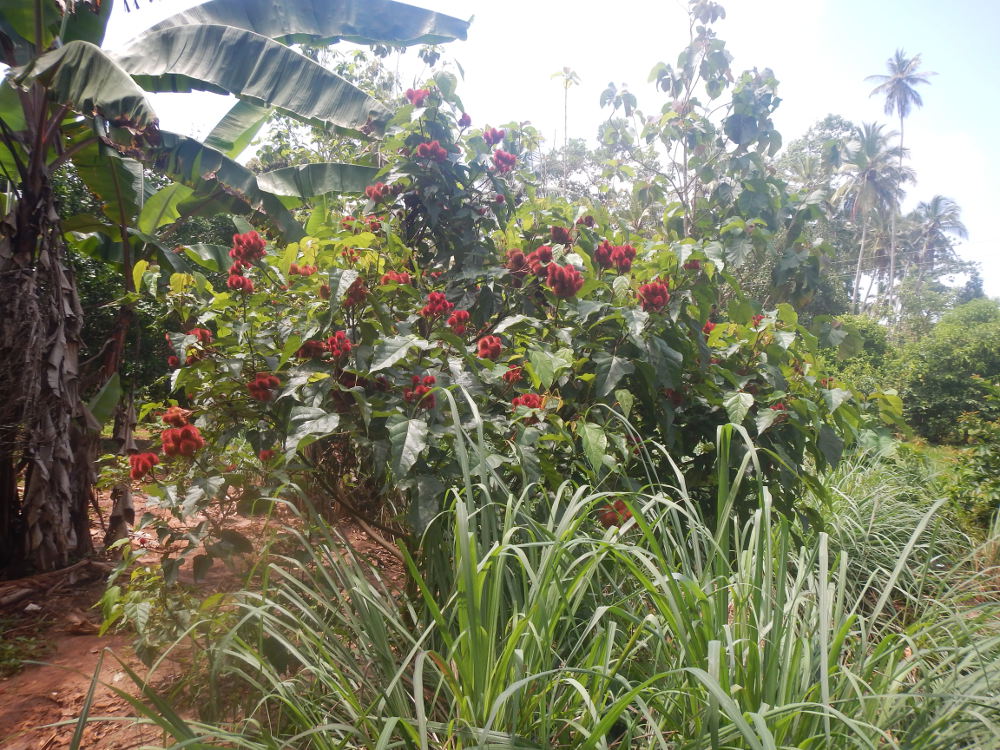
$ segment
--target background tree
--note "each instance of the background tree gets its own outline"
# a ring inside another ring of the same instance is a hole
[[[932,73],[920,71],[921,54],[907,57],[903,49],[897,49],[893,57],[886,61],[888,73],[869,76],[865,79],[879,83],[869,95],[883,95],[885,99],[885,113],[890,116],[895,113],[899,118],[899,174],[903,175],[904,139],[904,124],[913,107],[923,107],[922,98],[917,90],[917,86],[929,83],[929,77]],[[891,287],[895,282],[896,258],[895,213],[891,214],[889,268],[890,302],[892,298]]]

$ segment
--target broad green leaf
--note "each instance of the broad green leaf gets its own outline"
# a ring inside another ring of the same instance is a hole
[[[204,140],[204,144],[221,152],[232,158],[236,158],[249,146],[253,139],[273,114],[272,109],[256,105],[247,101],[239,100],[216,125]]]
[[[296,241],[305,235],[303,229],[276,196],[260,190],[253,172],[221,153],[193,139],[161,130],[159,145],[147,152],[152,167],[164,172],[173,179],[191,187],[200,192],[211,193],[215,200],[224,202],[233,213],[249,214],[257,221],[271,225],[288,241]]]
[[[391,448],[391,466],[394,477],[398,480],[404,477],[414,465],[427,443],[428,425],[423,419],[409,419],[397,414],[388,421],[387,426]]]
[[[190,198],[193,192],[190,187],[177,183],[173,183],[161,189],[149,197],[145,202],[139,215],[138,227],[143,233],[152,234],[160,227],[174,222],[182,216],[178,210],[178,204]]]
[[[138,290],[142,285],[142,279],[144,274],[149,266],[149,262],[143,259],[138,261],[133,265],[132,272],[132,276],[134,288]]]
[[[436,476],[423,474],[416,477],[410,505],[407,515],[412,530],[417,534],[422,534],[440,511],[442,498],[445,494],[445,486]]]
[[[783,412],[766,408],[758,411],[755,421],[758,435],[763,434],[776,420]]]
[[[24,113],[21,101],[16,90],[5,82],[0,82],[0,119],[2,119],[9,129],[15,132],[25,130],[27,126],[24,117]]]
[[[634,365],[630,360],[616,355],[610,355],[604,352],[600,352],[594,356],[597,375],[596,385],[597,397],[603,398],[610,394],[616,387],[622,378],[634,372]]]
[[[624,416],[628,417],[631,412],[635,399],[633,394],[629,391],[625,389],[619,389],[615,391],[615,398]]]
[[[422,347],[427,346],[427,342],[412,334],[410,335],[399,335],[383,340],[375,347],[372,364],[370,368],[370,372],[376,372],[392,366],[407,356],[411,349],[415,347]]]
[[[830,412],[833,413],[841,405],[853,396],[850,391],[839,388],[823,389],[823,397]]]
[[[362,193],[368,185],[374,184],[378,168],[359,165],[338,163],[312,163],[283,168],[258,175],[257,180],[260,189],[279,196],[288,196],[305,199],[333,193]]]
[[[307,0],[284,0],[278,7],[268,0],[211,0],[200,5],[172,16],[152,27],[151,31],[194,24],[218,24],[246,29],[287,44],[298,43],[322,46],[343,40],[363,44],[382,42],[399,45],[436,44],[466,38],[468,22],[409,5],[388,0],[328,0],[318,3]]]
[[[290,431],[289,440],[299,451],[316,440],[330,434],[336,430],[339,424],[339,415],[335,413],[328,413],[322,409],[305,406],[296,406],[291,411],[289,419],[290,423]]]
[[[142,164],[134,159],[121,157],[102,144],[95,143],[74,155],[72,161],[80,178],[103,203],[104,212],[115,225],[122,224],[131,225],[139,213],[144,202],[147,186]]]
[[[734,391],[727,395],[723,403],[730,421],[734,424],[740,424],[742,423],[754,402],[753,396],[748,393],[738,391]]]
[[[65,16],[63,23],[63,30],[60,36],[63,44],[76,40],[87,41],[100,47],[103,43],[106,29],[114,4],[113,0],[105,0],[96,3],[97,9],[95,13],[93,2],[84,2],[77,0],[72,11]]]
[[[366,133],[389,118],[390,113],[383,105],[349,82],[293,49],[259,34],[232,26],[207,24],[166,27],[143,34],[114,57],[119,66],[130,74],[141,87],[153,92],[188,92],[196,90],[232,95],[261,107],[272,107],[295,118],[320,127],[330,125]]]
[[[824,424],[820,428],[817,441],[817,445],[821,453],[831,468],[835,468],[838,464],[842,455],[844,447],[844,441],[830,425]]]
[[[792,325],[797,325],[798,321],[798,315],[794,308],[789,303],[780,303],[777,307],[777,320]]]
[[[358,279],[359,273],[353,269],[334,269],[329,273],[331,292],[331,302],[340,303],[344,298],[352,284]]]
[[[211,271],[220,272],[225,272],[232,263],[232,259],[228,255],[229,248],[225,246],[197,243],[192,245],[182,246],[184,254],[195,263]]]
[[[27,86],[36,81],[47,87],[53,100],[85,115],[99,113],[106,119],[139,132],[152,135],[157,127],[157,118],[142,88],[115,62],[98,47],[89,42],[76,40],[45,54],[15,72],[15,78],[20,85]]]
[[[110,420],[122,396],[123,392],[117,371],[111,377],[91,400],[88,406],[90,412],[98,423],[103,426]]]
[[[607,450],[608,440],[607,436],[603,429],[597,425],[587,422],[580,422],[577,427],[582,440],[584,454],[595,471],[600,469]]]

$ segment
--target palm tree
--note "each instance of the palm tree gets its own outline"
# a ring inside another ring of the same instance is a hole
[[[919,71],[922,56],[918,54],[908,58],[904,50],[898,48],[893,56],[886,62],[888,74],[878,74],[866,77],[866,81],[873,81],[878,83],[869,96],[881,95],[885,96],[885,113],[889,115],[898,114],[900,126],[899,134],[900,143],[899,168],[902,173],[902,166],[904,139],[904,122],[914,106],[923,107],[922,99],[916,87],[922,84],[930,84],[929,77],[935,73]],[[895,234],[895,215],[891,219],[889,282],[891,287],[895,280],[896,245]]]
[[[859,287],[869,231],[878,220],[897,211],[902,195],[901,184],[913,177],[912,170],[902,167],[901,158],[903,151],[901,147],[890,145],[890,141],[896,136],[895,132],[885,132],[884,125],[873,123],[863,123],[861,127],[856,127],[852,141],[848,145],[845,160],[840,170],[846,177],[846,181],[835,194],[834,200],[856,226],[860,224],[861,234],[851,298],[853,311],[857,312],[859,301]]]
[[[0,178],[7,184],[0,219],[0,567],[12,563],[50,571],[91,550],[88,515],[99,427],[81,397],[79,350],[83,313],[66,259],[65,226],[60,222],[52,192],[52,173],[68,162],[105,205],[104,216],[87,218],[87,230],[115,236],[124,292],[134,292],[133,269],[139,250],[161,251],[166,264],[177,260],[151,236],[164,216],[190,203],[241,214],[291,240],[304,234],[281,198],[334,190],[373,173],[338,165],[308,165],[256,176],[233,158],[275,111],[323,127],[376,135],[392,113],[362,91],[291,48],[290,43],[328,44],[340,39],[398,44],[432,43],[465,37],[468,23],[389,0],[348,0],[338,3],[286,0],[277,14],[268,0],[213,0],[160,23],[118,55],[100,49],[113,2],[6,0],[0,9],[0,62],[10,68],[0,86]],[[239,101],[204,143],[162,131],[145,92],[193,90],[233,94]],[[142,167],[157,169],[176,181],[170,193],[152,201]],[[118,370],[115,360],[104,368],[107,375]]]

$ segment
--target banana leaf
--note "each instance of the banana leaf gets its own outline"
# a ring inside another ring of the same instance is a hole
[[[380,42],[398,45],[435,44],[466,38],[469,22],[390,0],[326,0],[322,3],[309,0],[285,0],[278,4],[271,0],[212,0],[172,16],[152,27],[151,31],[195,24],[219,24],[248,30],[287,44],[328,45],[342,40],[364,44]]]
[[[274,107],[297,119],[318,126],[332,126],[363,132],[379,129],[391,114],[384,106],[349,82],[298,52],[268,38],[240,28],[205,24],[168,28],[144,34],[136,39],[123,51],[114,55],[116,62],[146,90],[160,92],[186,92],[197,90],[228,94],[262,107]]]
[[[279,169],[257,175],[257,183],[261,189],[278,196],[288,196],[304,199],[316,197],[330,193],[360,193],[369,185],[373,184],[379,171],[377,167],[339,163],[311,163]]]
[[[259,106],[240,99],[216,125],[203,142],[233,159],[240,155],[266,123],[273,113],[272,109]]]

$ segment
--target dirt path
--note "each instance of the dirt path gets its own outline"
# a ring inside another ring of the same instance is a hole
[[[71,592],[24,603],[20,609],[29,608],[29,614],[24,616],[26,624],[35,626],[33,634],[52,650],[44,657],[45,665],[27,665],[18,673],[0,681],[0,746],[5,750],[55,750],[68,747],[76,725],[50,726],[60,722],[76,720],[102,652],[108,648],[142,674],[143,667],[131,655],[129,635],[97,636],[100,615],[90,607],[103,593],[104,582],[97,582]],[[94,722],[85,727],[81,748],[107,750],[122,750],[156,742],[159,734],[151,728],[118,722]],[[116,659],[106,653],[95,694],[92,707],[92,715],[129,717],[136,712],[106,684],[127,690],[132,683]]]
[[[0,679],[0,749],[5,750],[61,750],[68,747],[76,728],[75,724],[102,653],[104,657],[91,711],[91,717],[121,717],[121,721],[91,721],[86,725],[80,747],[86,750],[126,750],[146,745],[159,746],[165,740],[155,728],[129,720],[137,711],[112,688],[135,694],[137,688],[119,663],[120,658],[142,677],[147,670],[134,655],[131,646],[132,636],[127,633],[97,636],[102,615],[94,608],[104,591],[105,583],[101,580],[85,585],[60,587],[18,602],[16,607],[2,614],[16,617],[18,634],[34,636],[49,648],[46,654],[38,659],[43,665],[30,664],[11,677]],[[357,526],[346,519],[337,526],[354,550],[379,570],[392,588],[402,589],[406,577],[399,561]],[[218,565],[200,585],[209,590],[231,590],[239,585],[238,577]],[[231,523],[252,538],[264,533],[264,524],[256,519],[234,518]],[[164,688],[183,667],[169,666],[159,669],[153,687]],[[159,557],[151,551],[146,561],[154,565]],[[94,528],[95,541],[99,540],[100,529]]]

